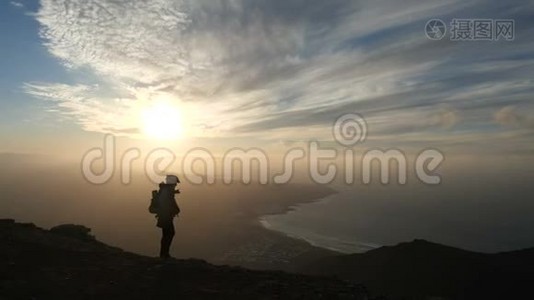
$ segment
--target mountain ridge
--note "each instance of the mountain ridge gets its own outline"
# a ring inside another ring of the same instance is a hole
[[[299,270],[306,274],[330,276],[336,276],[343,279],[357,281],[368,287],[372,294],[382,294],[392,299],[428,299],[434,297],[438,299],[507,299],[513,296],[520,297],[533,294],[529,290],[530,282],[534,282],[534,248],[492,254],[475,252],[444,245],[419,239],[410,242],[406,242],[393,246],[385,246],[362,253],[342,255],[322,258],[311,264],[301,266]]]
[[[0,272],[0,299],[83,299],[106,298],[148,299],[160,297],[172,298],[265,299],[277,298],[292,299],[369,299],[366,289],[361,285],[333,278],[293,274],[280,271],[254,271],[238,267],[216,266],[201,260],[193,259],[181,260],[175,259],[165,260],[133,254],[100,242],[88,234],[88,228],[78,225],[63,225],[47,230],[38,227],[30,223],[22,224],[9,219],[0,220],[0,257],[2,257]]]

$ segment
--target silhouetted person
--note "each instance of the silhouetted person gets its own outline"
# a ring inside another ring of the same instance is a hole
[[[175,188],[179,182],[178,176],[169,175],[165,177],[165,182],[159,184],[159,191],[153,191],[153,199],[149,211],[152,213],[156,213],[157,220],[157,227],[162,228],[162,233],[160,253],[160,258],[169,258],[170,256],[169,251],[175,232],[173,221],[174,217],[178,215],[180,211],[175,199],[175,194],[180,192]]]

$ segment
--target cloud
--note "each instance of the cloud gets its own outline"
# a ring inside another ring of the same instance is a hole
[[[10,1],[10,4],[15,7],[18,8],[22,8],[25,6],[21,3],[16,1]]]
[[[440,126],[438,127],[449,129],[456,125],[459,121],[459,119],[458,112],[453,109],[448,108],[446,107],[442,107],[436,112],[435,112],[430,120],[429,125],[434,126]]]
[[[506,106],[496,112],[494,118],[497,123],[503,126],[508,127],[517,127],[530,129],[534,129],[534,118],[530,116],[520,113],[516,107],[512,106]]]
[[[498,111],[495,115],[495,121],[500,124],[505,126],[510,125],[518,126],[521,122],[520,119],[521,119],[519,115],[516,112],[514,107],[512,106],[507,106]]]
[[[120,135],[138,134],[138,130],[126,127],[132,123],[132,117],[138,114],[136,106],[132,104],[133,99],[108,98],[98,95],[99,86],[56,84],[26,84],[25,89],[27,93],[53,102],[60,112],[79,125],[86,131],[95,132],[110,133]]]
[[[27,93],[48,99],[87,131],[112,132],[135,136],[140,130],[136,116],[145,104],[165,93],[188,112],[188,124],[193,136],[253,136],[272,137],[329,138],[331,124],[343,113],[358,112],[366,117],[375,139],[415,135],[446,137],[441,133],[475,132],[485,125],[493,123],[492,112],[498,107],[531,102],[534,59],[531,54],[534,46],[529,25],[528,12],[534,12],[533,6],[520,1],[489,3],[481,1],[410,1],[406,2],[334,0],[256,1],[181,1],[167,0],[149,1],[43,0],[41,7],[35,16],[41,27],[41,35],[48,51],[68,68],[92,74],[98,86],[83,81],[68,85],[61,83],[31,83],[26,86]],[[423,31],[426,20],[437,17],[447,20],[467,15],[500,18],[517,18],[517,36],[514,42],[469,42],[433,41],[426,38]]]
[[[181,42],[182,33],[189,23],[187,15],[182,12],[183,4],[178,1],[120,2],[86,1],[44,1],[36,16],[41,26],[41,34],[49,51],[63,62],[69,68],[89,67],[100,75],[143,83],[153,83],[171,78],[178,78],[186,75],[191,66],[185,47]]]

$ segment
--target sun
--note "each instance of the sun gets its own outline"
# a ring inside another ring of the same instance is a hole
[[[142,123],[143,132],[146,137],[161,140],[175,140],[183,137],[184,131],[182,121],[182,116],[179,109],[171,103],[164,101],[160,101],[152,104],[143,109],[142,114]]]

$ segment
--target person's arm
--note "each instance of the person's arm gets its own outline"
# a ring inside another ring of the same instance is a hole
[[[175,200],[173,202],[173,208],[176,216],[177,215],[180,213],[180,209]]]

